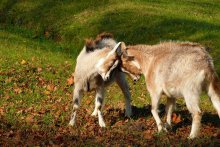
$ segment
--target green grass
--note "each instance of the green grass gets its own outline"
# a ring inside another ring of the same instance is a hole
[[[85,38],[94,37],[103,31],[112,32],[117,40],[126,42],[126,44],[155,44],[161,41],[172,40],[189,41],[198,42],[211,48],[210,54],[212,55],[217,73],[220,74],[220,3],[216,0],[209,1],[207,0],[198,1],[194,0],[185,1],[181,0],[179,1],[169,0],[165,1],[159,0],[154,1],[150,0],[138,0],[134,1],[124,0],[120,1],[112,0],[65,1],[41,0],[36,1],[30,0],[19,1],[13,0],[2,0],[0,3],[0,111],[1,126],[0,131],[6,132],[12,130],[15,132],[16,128],[23,130],[49,132],[49,138],[54,135],[57,131],[62,134],[61,128],[68,132],[67,125],[71,111],[72,87],[68,85],[66,81],[70,76],[74,70],[76,58],[83,46]],[[107,89],[106,98],[106,107],[109,109],[104,109],[104,114],[109,114],[110,108],[114,108],[113,116],[117,114],[120,117],[112,117],[105,115],[105,118],[111,120],[108,124],[113,124],[117,122],[126,119],[117,113],[124,109],[123,98],[123,94],[114,83],[113,85]],[[145,105],[150,104],[150,97],[147,91],[143,78],[135,85],[129,80],[133,99],[132,104],[141,109]],[[82,104],[83,111],[79,117],[79,121],[81,125],[80,129],[85,129],[81,133],[82,137],[88,128],[87,122],[81,121],[91,113],[94,106],[94,92],[85,95]],[[206,95],[203,95],[201,99],[201,106],[203,111],[216,114]],[[126,131],[130,129],[129,127],[138,122],[139,118],[133,118],[133,120],[128,121],[126,126],[120,130],[112,128],[112,133],[118,135],[122,135],[120,131]],[[143,136],[138,130],[133,128],[133,135],[131,131],[126,132],[136,137],[135,143],[144,141]],[[177,100],[181,107],[179,111],[186,109],[183,100]],[[161,135],[165,144],[169,144],[169,139]],[[76,130],[71,130],[73,136],[79,135]],[[66,136],[68,141],[72,141],[72,136]],[[96,121],[90,120],[89,124],[97,124]],[[92,137],[85,144],[92,142]],[[151,122],[152,116],[143,116],[149,118]],[[213,118],[206,115],[205,119]],[[83,139],[77,143],[83,144]],[[166,103],[164,98],[161,103]],[[109,126],[108,131],[111,130],[111,126]],[[213,119],[212,121],[220,122]]]
[[[48,0],[47,1],[41,0],[37,2],[29,0],[23,1],[10,1],[2,1],[0,5],[2,15],[1,22],[18,26],[31,30],[32,34],[27,35],[23,33],[22,37],[35,38],[45,38],[44,33],[48,32],[47,39],[56,41],[62,46],[61,51],[76,56],[83,46],[84,38],[96,36],[99,32],[108,31],[114,33],[114,34],[118,40],[122,40],[129,44],[145,43],[152,44],[167,40],[186,40],[198,42],[209,47],[214,48],[213,55],[215,59],[219,53],[218,49],[220,45],[219,41],[219,35],[220,31],[219,26],[220,16],[219,12],[220,6],[218,2],[200,1],[174,1],[170,0],[165,2],[163,1],[121,1],[119,2],[114,0],[108,1],[56,1],[56,2]]]

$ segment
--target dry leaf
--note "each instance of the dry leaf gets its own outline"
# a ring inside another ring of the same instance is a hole
[[[25,60],[23,60],[19,63],[23,65],[27,63]]]
[[[49,95],[50,93],[50,91],[46,90],[45,89],[44,94]]]
[[[11,82],[13,78],[11,77],[10,77],[6,79],[5,82],[6,84]]]
[[[181,116],[176,114],[177,113],[173,113],[172,118],[172,122],[176,124],[180,122],[181,122]]]
[[[49,38],[50,34],[48,31],[45,31],[44,34],[46,38]]]
[[[41,72],[42,70],[41,66],[40,68],[39,66],[37,69],[38,72]]]
[[[34,61],[36,60],[36,57],[32,57],[31,60]]]
[[[48,86],[46,87],[48,91],[54,91],[55,87],[56,86],[52,84],[48,84],[50,85],[46,85]]]
[[[0,115],[3,115],[4,113],[4,112],[2,108],[0,108]]]
[[[74,83],[74,77],[71,77],[67,79],[67,85],[73,85]]]
[[[26,117],[25,121],[26,119],[26,122],[32,123],[30,122],[34,122],[33,116],[32,115],[27,117]]]
[[[152,131],[151,130],[147,130],[143,132],[143,134],[144,138],[149,140],[153,138],[152,133]]]
[[[15,88],[14,91],[16,94],[19,94],[23,91],[19,88]]]

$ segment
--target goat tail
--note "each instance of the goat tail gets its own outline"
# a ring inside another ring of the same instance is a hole
[[[219,79],[216,72],[215,73],[214,69],[212,69],[208,72],[207,79],[208,83],[207,88],[208,94],[210,98],[212,103],[218,114],[218,115],[220,119],[220,88]]]

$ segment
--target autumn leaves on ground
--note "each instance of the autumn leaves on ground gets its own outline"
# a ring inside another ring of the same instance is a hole
[[[105,31],[113,33],[117,40],[122,40],[129,44],[143,43],[148,44],[154,44],[164,40],[186,40],[200,43],[211,48],[210,54],[212,55],[217,73],[220,77],[220,5],[218,1],[211,2],[204,0],[198,2],[194,0],[188,1],[175,1],[171,0],[165,1],[109,1],[63,1],[41,0],[37,1],[27,0],[22,1],[4,0],[0,2],[0,146],[29,145],[52,146],[56,145],[71,146],[156,146],[191,146],[195,145],[202,146],[215,146],[220,144],[220,120],[210,101],[204,93],[201,97],[201,107],[203,114],[200,138],[193,140],[187,140],[191,127],[191,117],[182,99],[178,99],[176,109],[172,116],[173,128],[169,133],[162,133],[158,134],[155,122],[150,112],[150,97],[145,85],[143,77],[138,83],[134,84],[129,80],[134,115],[130,118],[124,117],[124,101],[122,93],[115,83],[106,89],[105,104],[103,112],[107,128],[99,128],[97,118],[91,116],[94,106],[94,92],[86,93],[82,99],[81,106],[77,116],[76,126],[70,128],[68,124],[72,108],[72,91],[74,84],[72,78],[77,55],[82,48],[85,38],[94,37],[99,33]],[[163,96],[160,108],[160,116],[165,122],[165,114],[164,109],[167,97]]]

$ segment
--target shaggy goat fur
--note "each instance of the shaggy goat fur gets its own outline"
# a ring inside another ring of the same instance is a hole
[[[112,50],[116,44],[116,42],[111,34],[105,33],[101,33],[103,34],[98,35],[95,40],[90,39],[86,41],[86,44],[83,49],[80,53],[77,58],[77,63],[75,68],[74,79],[75,86],[74,90],[73,99],[73,111],[71,119],[69,123],[70,125],[74,125],[76,117],[76,113],[79,107],[80,101],[83,91],[95,90],[96,92],[95,109],[92,115],[97,116],[98,114],[99,125],[102,127],[106,127],[101,113],[101,109],[103,104],[104,98],[104,87],[108,85],[114,81],[118,84],[122,91],[125,97],[126,111],[126,116],[131,116],[130,94],[128,85],[125,79],[125,74],[117,69],[118,61],[109,63],[108,67],[113,67],[110,69],[105,69],[105,67],[100,70],[105,71],[109,71],[106,77],[104,77],[106,81],[104,81],[102,77],[99,73],[98,66],[106,57],[108,57]]]
[[[115,48],[115,54],[114,54],[103,62],[103,64],[106,62],[112,62],[120,59],[121,65],[121,69],[132,77],[136,79],[142,74],[144,75],[147,87],[151,97],[152,107],[152,114],[156,122],[159,132],[166,129],[171,127],[171,117],[176,98],[184,97],[186,104],[188,109],[192,115],[192,126],[189,138],[193,138],[198,136],[201,123],[201,111],[199,105],[199,96],[203,90],[207,91],[210,98],[214,107],[217,111],[220,118],[220,87],[218,77],[215,71],[212,59],[204,47],[199,44],[195,43],[187,42],[164,42],[159,44],[150,46],[151,45],[142,45],[128,46],[127,48],[123,42],[116,50]],[[167,104],[166,108],[167,118],[166,123],[164,126],[159,116],[157,111],[160,98],[162,94],[167,94]],[[119,56],[117,52],[120,52]]]

